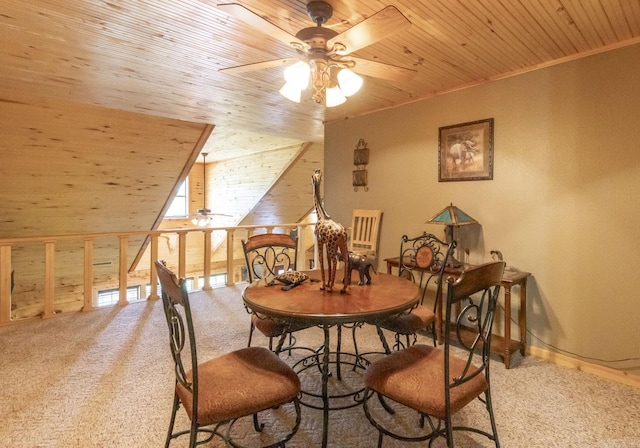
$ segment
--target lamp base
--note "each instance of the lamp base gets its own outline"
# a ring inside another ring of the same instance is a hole
[[[461,268],[463,265],[463,263],[459,261],[458,261],[452,254],[447,261],[446,263],[446,267],[449,268]]]

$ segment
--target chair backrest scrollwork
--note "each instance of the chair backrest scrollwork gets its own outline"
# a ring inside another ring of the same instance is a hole
[[[455,241],[448,244],[432,234],[426,232],[416,237],[410,238],[405,234],[401,239],[399,265],[399,276],[410,280],[418,284],[422,289],[422,296],[421,303],[423,302],[429,287],[435,283],[435,295],[434,312],[442,296],[442,290],[443,284],[442,280],[448,260],[451,258],[456,245]]]
[[[256,280],[261,279],[268,281],[280,274],[287,271],[297,269],[297,261],[298,239],[287,234],[273,233],[254,235],[245,240],[242,240],[242,244],[250,283]]]

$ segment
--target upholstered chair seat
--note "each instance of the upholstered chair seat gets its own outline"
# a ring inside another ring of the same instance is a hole
[[[255,328],[259,330],[264,336],[271,338],[280,337],[283,333],[294,332],[308,327],[308,325],[289,323],[260,316],[254,313],[250,317]]]
[[[444,388],[439,386],[445,383],[444,376],[444,351],[438,348],[417,344],[403,350],[391,353],[383,359],[373,364],[365,373],[365,382],[366,386],[397,402],[423,413],[433,416],[439,419],[445,419],[446,413],[444,394]],[[477,375],[463,385],[451,390],[450,403],[452,414],[457,412],[487,390],[487,383],[484,375]],[[451,355],[450,362],[450,380],[456,377],[462,377],[467,361]]]
[[[260,347],[252,347],[238,350],[207,361],[198,365],[199,385],[197,423],[203,427],[220,422],[232,420],[292,401],[300,392],[300,381],[297,375],[279,358],[272,352]],[[176,383],[176,392],[188,415],[193,417],[192,400],[192,393],[179,383]],[[188,371],[187,378],[192,379],[192,371]],[[225,394],[220,394],[220,390],[226,390]]]
[[[384,328],[395,333],[403,335],[410,335],[425,329],[434,323],[436,319],[435,313],[428,307],[421,305],[419,305],[410,312],[391,319],[387,319],[384,324]]]

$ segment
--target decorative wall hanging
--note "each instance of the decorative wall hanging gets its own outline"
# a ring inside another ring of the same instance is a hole
[[[439,181],[493,180],[493,140],[494,118],[476,121],[458,124],[439,128],[439,154],[438,158],[439,168]]]
[[[369,160],[369,150],[367,147],[367,143],[362,139],[360,139],[357,144],[354,150],[354,164],[357,168],[353,172],[353,181],[354,191],[358,191],[358,187],[364,187],[364,191],[368,191],[368,184],[366,167]]]

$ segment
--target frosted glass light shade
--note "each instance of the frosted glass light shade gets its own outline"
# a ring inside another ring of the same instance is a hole
[[[288,67],[284,71],[284,76],[286,83],[291,84],[300,90],[304,90],[308,87],[310,75],[310,65],[303,61],[299,61],[294,64]]]
[[[326,107],[334,107],[339,105],[345,102],[346,98],[338,86],[335,86],[330,88],[326,88],[325,95],[325,101]]]
[[[348,97],[358,92],[361,87],[363,83],[363,79],[352,71],[349,69],[345,68],[340,70],[337,76],[339,85],[343,95]]]
[[[290,100],[297,103],[300,103],[301,95],[301,90],[295,85],[291,83],[287,82],[279,91],[281,95]]]
[[[192,224],[196,225],[200,227],[204,227],[209,225],[211,221],[211,217],[199,216],[197,217],[196,217],[191,220]]]

